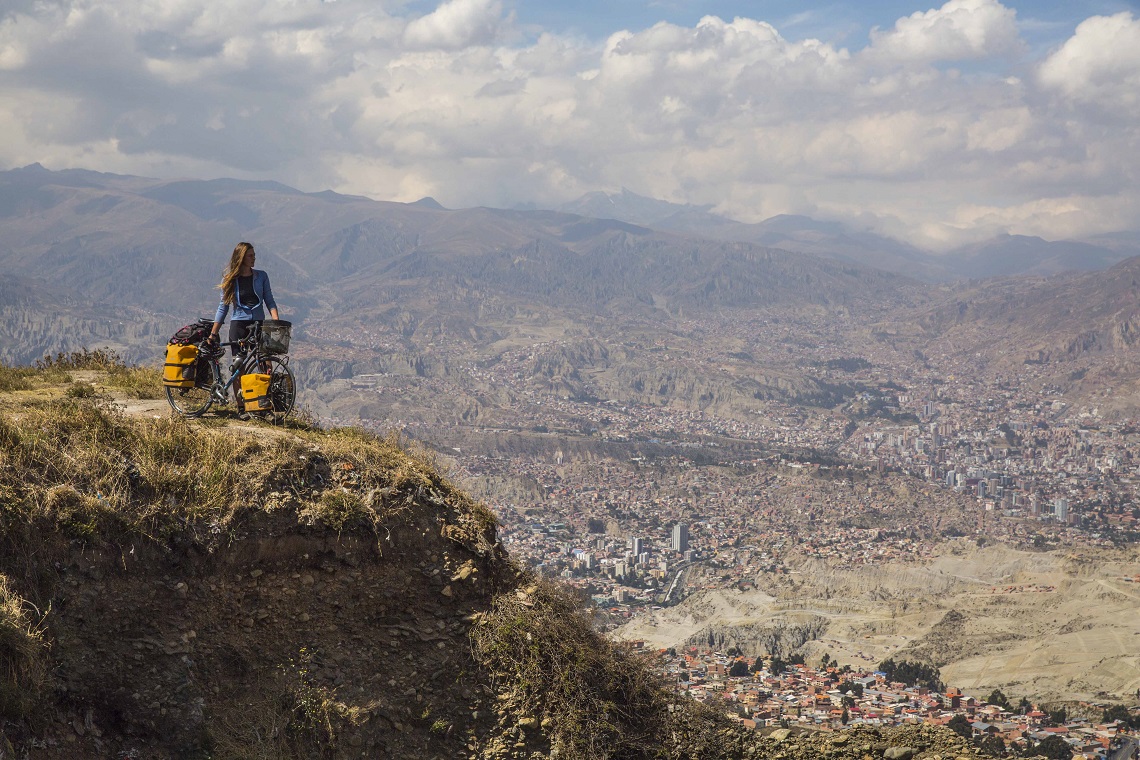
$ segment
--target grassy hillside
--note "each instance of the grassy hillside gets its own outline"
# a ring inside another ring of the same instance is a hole
[[[312,757],[631,758],[843,757],[848,746],[827,738],[760,737],[716,712],[666,691],[650,659],[597,635],[574,595],[519,568],[497,543],[494,515],[452,486],[428,454],[352,429],[323,430],[300,421],[285,428],[220,419],[190,422],[159,413],[131,414],[131,399],[156,395],[157,377],[96,354],[58,358],[39,369],[0,368],[0,755],[39,758],[308,758]],[[947,731],[864,733],[849,746],[855,758],[903,743],[928,753],[967,750]]]
[[[191,757],[382,756],[526,755],[559,747],[567,757],[633,756],[666,750],[659,728],[681,718],[645,663],[596,635],[571,595],[522,573],[496,544],[494,516],[451,486],[427,456],[352,429],[322,430],[300,423],[285,429],[123,414],[113,398],[148,393],[123,367],[101,367],[89,356],[77,362],[59,361],[42,370],[0,370],[0,632],[0,711],[7,740],[42,757],[173,756]]]

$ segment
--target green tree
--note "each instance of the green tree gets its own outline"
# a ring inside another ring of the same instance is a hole
[[[1072,748],[1065,740],[1058,736],[1053,735],[1046,738],[1037,745],[1027,747],[1027,754],[1032,755],[1040,755],[1053,760],[1072,760],[1073,752]]]
[[[850,717],[847,707],[844,707],[841,716],[841,722],[845,727],[849,723]]]
[[[970,723],[964,715],[956,714],[950,720],[946,726],[963,738],[970,738],[973,732]]]
[[[770,663],[770,672],[774,675],[781,675],[787,668],[787,664],[777,656],[772,656]]]
[[[1004,757],[1007,751],[1004,742],[996,736],[990,735],[983,738],[978,746],[981,752],[992,757]]]
[[[1068,717],[1066,708],[1062,706],[1058,709],[1049,711],[1049,720],[1055,725],[1059,726],[1064,725],[1067,721]]]
[[[729,670],[729,676],[736,678],[744,678],[748,676],[750,671],[747,662],[741,658],[734,661]]]
[[[1140,718],[1133,718],[1128,708],[1123,705],[1115,705],[1104,710],[1103,715],[1103,722],[1121,721],[1133,728],[1140,728]]]
[[[935,691],[944,691],[944,687],[940,679],[940,672],[938,668],[932,665],[904,660],[897,662],[890,658],[879,663],[879,670],[885,673],[888,679],[913,686],[924,686]]]
[[[1007,697],[1000,689],[994,689],[988,697],[987,696],[986,702],[992,705],[998,706],[1007,711],[1011,710],[1011,707]]]

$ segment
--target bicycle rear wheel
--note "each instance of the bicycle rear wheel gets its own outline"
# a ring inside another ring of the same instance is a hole
[[[268,395],[273,410],[262,413],[264,417],[276,421],[281,421],[293,410],[296,398],[296,387],[294,375],[285,362],[273,354],[259,358],[259,372],[270,375]]]
[[[166,399],[174,411],[183,416],[191,418],[198,417],[208,411],[213,403],[214,399],[210,388],[196,386],[187,388],[165,387]]]

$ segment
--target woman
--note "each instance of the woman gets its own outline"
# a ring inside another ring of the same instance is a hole
[[[229,330],[229,341],[234,342],[245,338],[254,324],[260,324],[265,318],[265,308],[268,307],[271,320],[279,319],[277,306],[272,294],[270,283],[266,271],[253,269],[256,257],[254,248],[249,242],[240,242],[234,249],[222,280],[218,286],[223,293],[212,325],[211,338],[216,340],[222,325],[232,306],[233,312]],[[234,383],[234,391],[240,411],[241,405],[239,391],[240,377]],[[231,353],[237,355],[237,346],[231,346]]]

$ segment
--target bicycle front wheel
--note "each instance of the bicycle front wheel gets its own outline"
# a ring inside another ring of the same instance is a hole
[[[270,375],[268,395],[272,408],[272,412],[266,412],[265,416],[276,421],[281,421],[293,410],[296,398],[296,387],[294,375],[286,364],[275,355],[266,355],[259,360],[259,372]]]
[[[181,388],[167,386],[165,389],[166,399],[174,411],[183,416],[190,418],[199,417],[210,409],[214,399],[210,388],[197,387]]]

